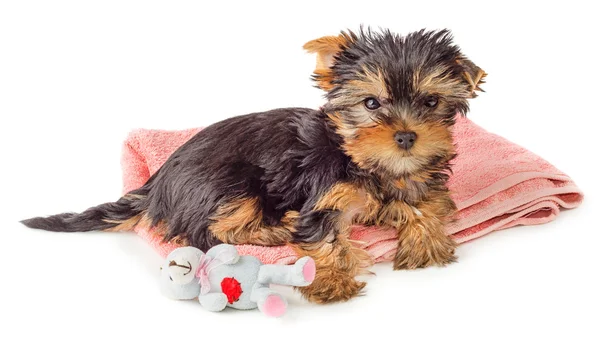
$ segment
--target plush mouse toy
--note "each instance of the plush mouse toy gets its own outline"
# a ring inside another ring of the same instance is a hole
[[[194,247],[185,247],[177,248],[168,255],[164,264],[161,268],[161,289],[164,295],[173,299],[181,300],[198,298],[201,305],[209,311],[222,311],[226,306],[238,309],[252,309],[257,308],[267,316],[278,317],[285,313],[287,306],[287,301],[278,293],[270,288],[269,284],[275,284],[297,286],[308,286],[314,279],[316,270],[314,261],[309,257],[300,258],[294,265],[264,265],[258,258],[251,256],[240,256],[233,245],[221,244],[210,249],[206,254]]]

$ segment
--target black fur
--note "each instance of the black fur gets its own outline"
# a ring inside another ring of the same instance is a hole
[[[175,152],[165,164],[144,187],[149,191],[143,203],[154,222],[163,220],[169,224],[169,238],[180,235],[186,236],[195,247],[206,248],[219,243],[207,229],[210,217],[219,206],[239,197],[258,197],[263,210],[263,219],[266,224],[278,222],[287,210],[307,211],[318,198],[322,192],[344,177],[350,159],[340,151],[338,137],[328,125],[323,112],[300,108],[290,108],[236,117],[211,125],[199,133]]]
[[[143,211],[141,203],[129,197],[122,197],[118,201],[106,203],[88,209],[81,213],[66,213],[55,215],[48,217],[39,217],[27,219],[20,222],[29,227],[51,231],[64,232],[79,232],[108,229],[117,226],[119,221],[124,221],[137,215]],[[145,195],[144,189],[139,189],[129,193],[137,195]],[[106,222],[107,219],[112,222]]]
[[[218,206],[238,197],[258,197],[263,210],[265,224],[277,224],[287,210],[309,212],[323,192],[339,181],[352,176],[352,170],[359,171],[339,148],[340,138],[329,125],[323,112],[302,108],[289,108],[231,118],[212,125],[203,130],[178,149],[145,185],[134,193],[146,195],[133,203],[124,199],[89,209],[81,214],[62,214],[45,218],[38,218],[22,221],[28,227],[57,231],[81,231],[106,229],[116,226],[102,221],[103,219],[122,220],[146,210],[153,222],[166,221],[169,227],[168,239],[179,235],[186,236],[191,244],[205,250],[220,242],[208,231],[209,219]],[[297,234],[298,239],[309,241],[318,240],[327,233],[307,220],[306,229]]]

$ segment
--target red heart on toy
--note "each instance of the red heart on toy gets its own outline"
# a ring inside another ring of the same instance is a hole
[[[241,285],[235,278],[231,277],[232,278],[224,278],[221,283],[221,288],[223,293],[227,296],[229,304],[233,304],[234,302],[238,301],[242,293]]]

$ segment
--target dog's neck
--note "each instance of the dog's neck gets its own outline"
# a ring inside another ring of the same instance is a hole
[[[429,182],[423,181],[418,181],[406,176],[397,177],[387,176],[381,176],[372,174],[368,177],[361,177],[359,181],[365,189],[375,197],[379,201],[384,203],[396,200],[403,201],[411,205],[415,205],[425,199],[430,188]]]

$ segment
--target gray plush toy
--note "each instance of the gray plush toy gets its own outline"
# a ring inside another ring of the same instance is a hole
[[[298,286],[308,286],[315,278],[315,262],[309,257],[300,258],[294,265],[264,265],[258,258],[251,256],[240,256],[233,245],[221,244],[210,249],[206,254],[194,247],[185,247],[177,248],[168,255],[164,264],[161,268],[161,289],[164,295],[173,299],[184,300],[197,298],[203,307],[211,311],[222,311],[226,306],[238,309],[252,309],[257,308],[267,316],[276,317],[283,315],[287,307],[287,301],[279,293],[269,288],[270,284]]]

